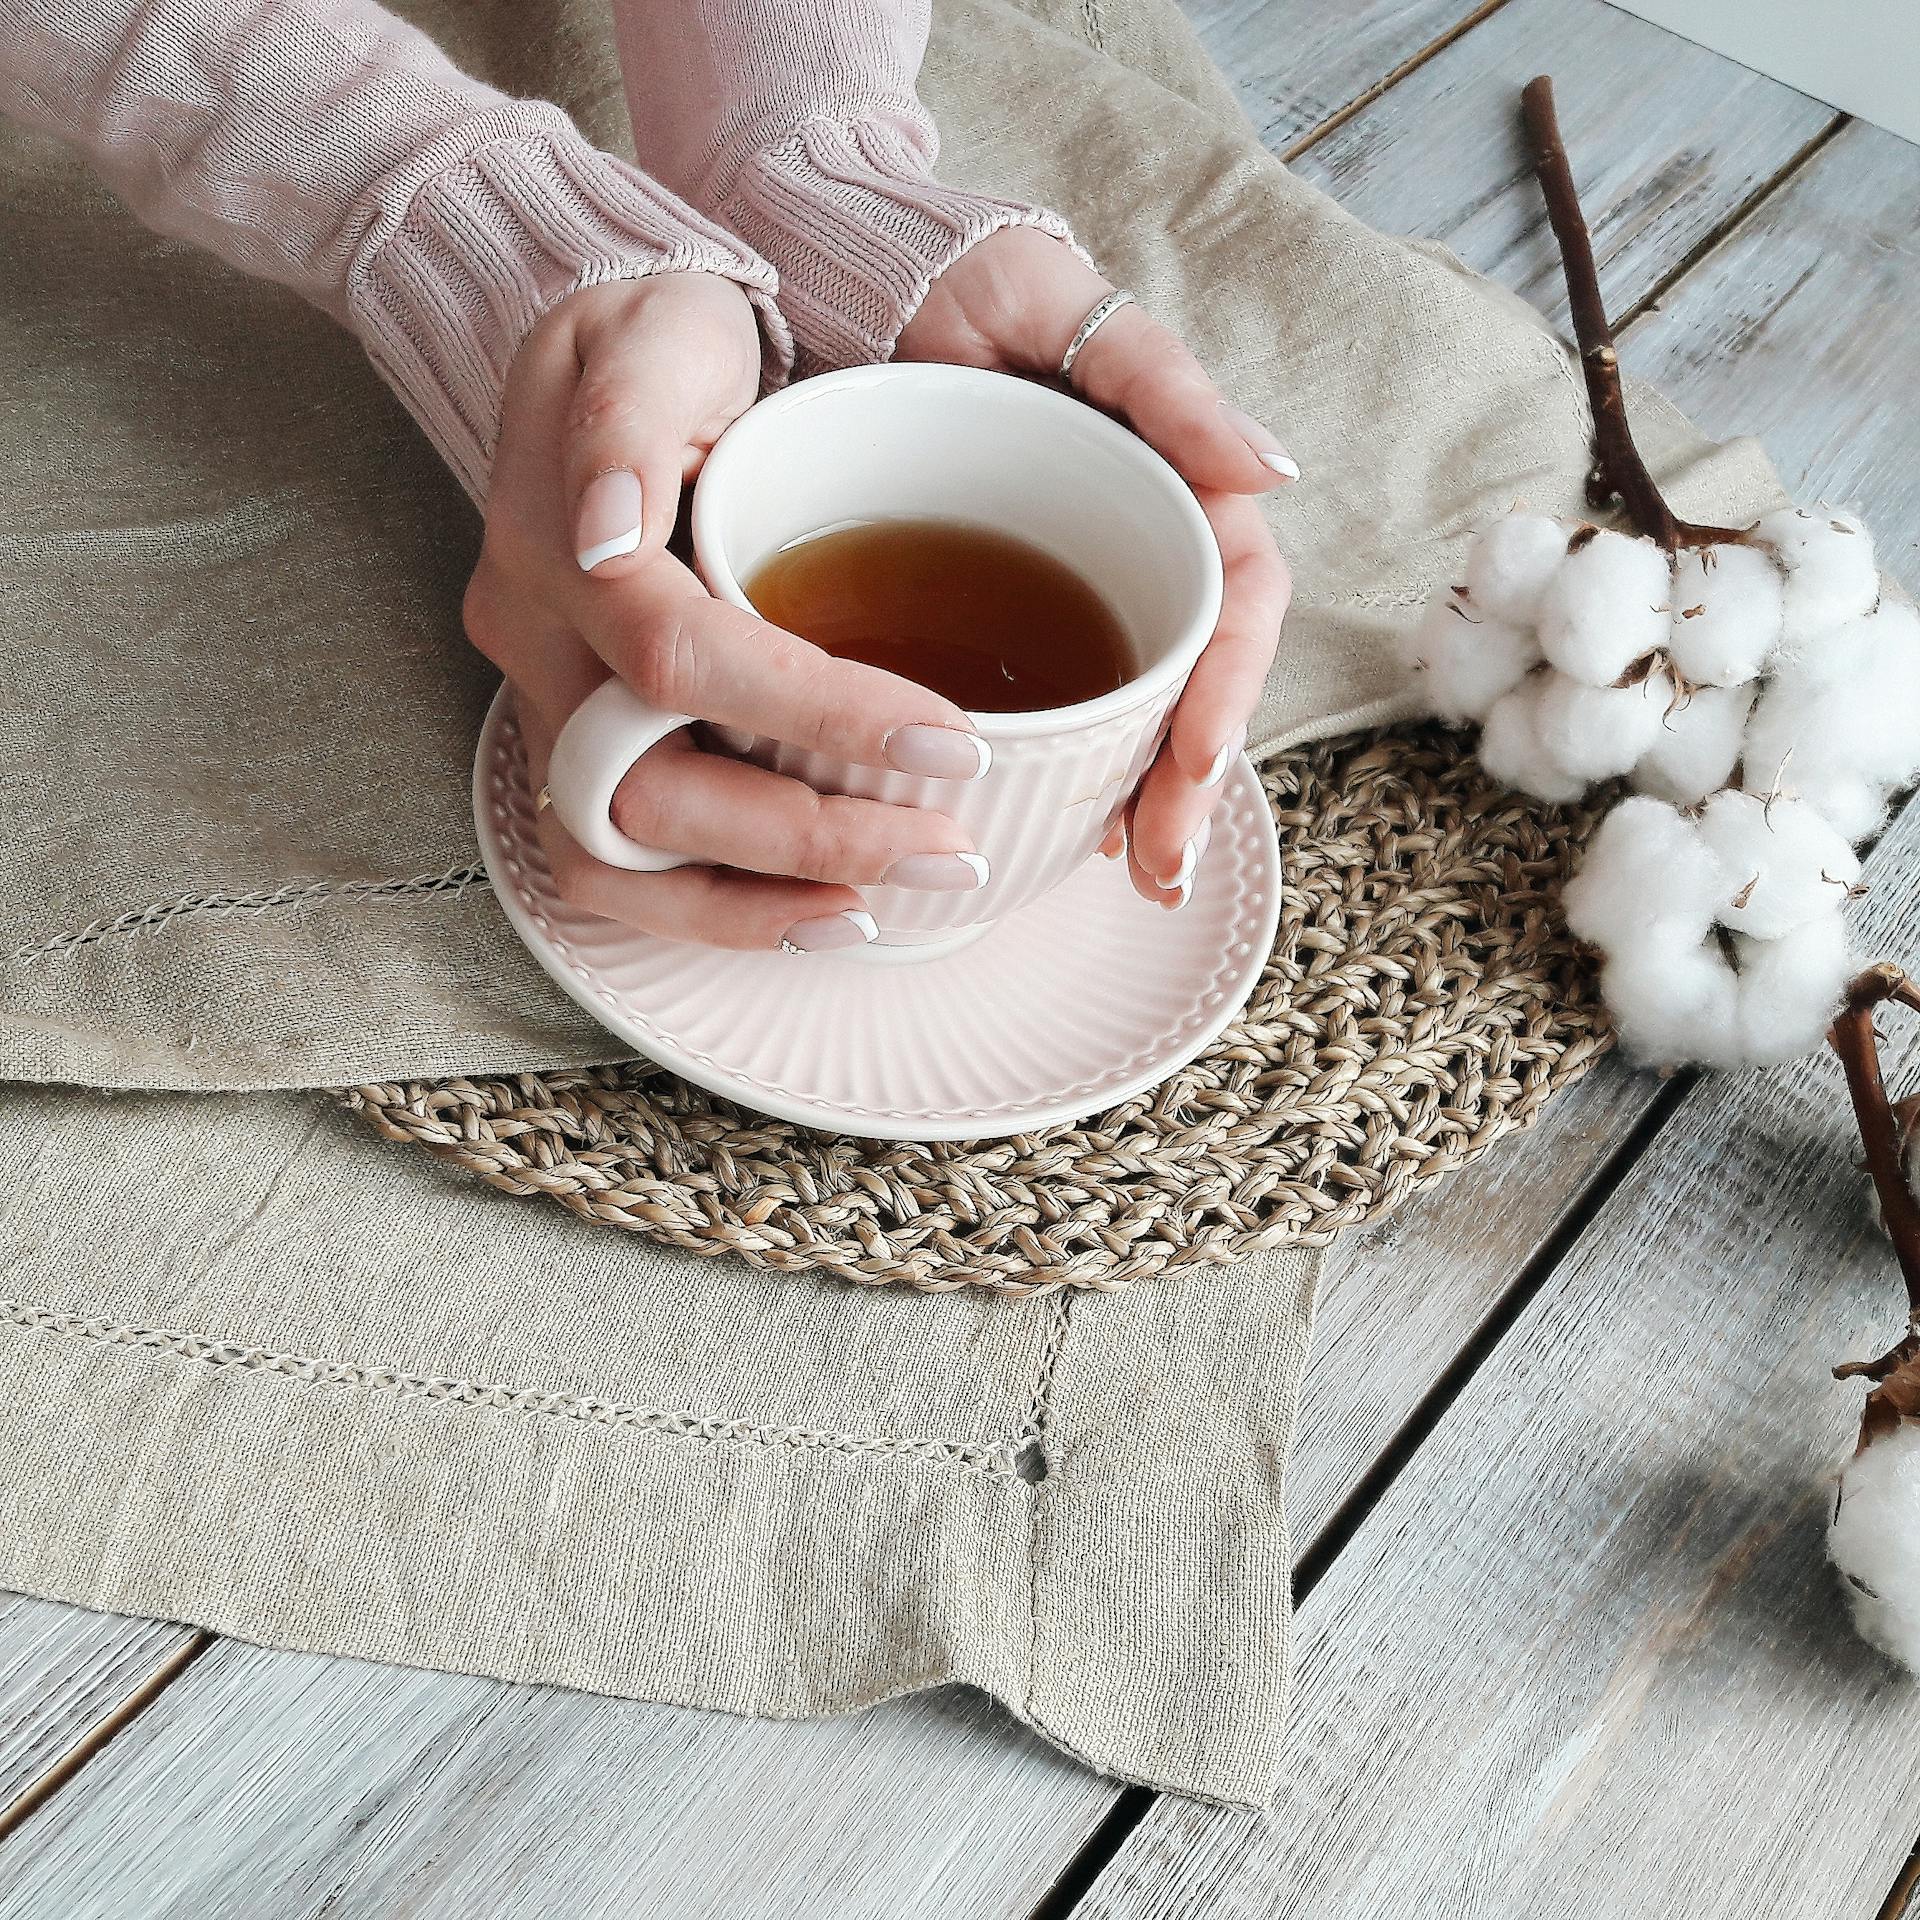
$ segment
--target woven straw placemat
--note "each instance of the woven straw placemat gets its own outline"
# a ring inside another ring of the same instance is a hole
[[[1159,1088],[1080,1125],[976,1145],[861,1143],[750,1115],[646,1062],[512,1077],[355,1086],[342,1097],[389,1138],[418,1145],[513,1194],[544,1194],[588,1219],[780,1271],[819,1269],[859,1283],[1029,1293],[1067,1285],[1113,1290],[1156,1274],[1233,1260],[1284,1244],[1324,1245],[1338,1230],[1372,1218],[1530,1119],[1612,1043],[1587,962],[1559,918],[1557,892],[1600,808],[1548,809],[1492,785],[1455,736],[1427,730],[1325,742],[1276,757],[1262,776],[1280,830],[1285,890],[1275,951],[1244,1014],[1205,1055]]]

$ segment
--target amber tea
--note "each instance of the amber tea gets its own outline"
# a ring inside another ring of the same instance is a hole
[[[903,519],[861,523],[807,536],[771,556],[744,583],[747,596],[764,618],[838,656],[878,666],[917,681],[971,711],[1030,711],[1078,704],[1119,688],[1138,672],[1124,629],[1102,596],[1067,566],[1024,541],[990,529],[947,521]]]

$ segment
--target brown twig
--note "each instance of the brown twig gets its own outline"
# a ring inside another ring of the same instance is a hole
[[[1877,1008],[1891,1001],[1920,1012],[1920,992],[1892,962],[1880,962],[1861,973],[1849,985],[1844,1007],[1828,1035],[1845,1073],[1867,1165],[1879,1201],[1880,1211],[1907,1288],[1910,1330],[1894,1347],[1874,1360],[1848,1363],[1834,1369],[1836,1379],[1865,1377],[1876,1383],[1864,1406],[1858,1445],[1861,1449],[1903,1419],[1920,1416],[1920,1203],[1904,1173],[1901,1113],[1889,1100],[1881,1073],[1874,1017]]]
[[[1895,964],[1882,961],[1866,969],[1850,983],[1844,1007],[1830,1031],[1829,1040],[1845,1073],[1868,1169],[1876,1191],[1883,1220],[1905,1280],[1910,1310],[1920,1315],[1920,1201],[1907,1180],[1902,1163],[1900,1123],[1882,1080],[1874,1018],[1876,1009],[1892,1000],[1920,1012],[1920,993]]]
[[[1739,530],[1698,525],[1678,519],[1666,501],[1633,440],[1627,416],[1617,348],[1605,308],[1592,245],[1558,123],[1551,77],[1542,74],[1528,83],[1522,92],[1522,118],[1533,166],[1562,258],[1574,328],[1592,413],[1595,462],[1588,484],[1589,501],[1600,508],[1616,496],[1633,527],[1672,553],[1679,548],[1740,540]]]

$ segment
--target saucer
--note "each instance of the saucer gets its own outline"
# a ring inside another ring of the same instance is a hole
[[[481,852],[507,917],[545,971],[600,1023],[654,1061],[746,1108],[806,1126],[872,1139],[975,1141],[1079,1120],[1154,1087],[1204,1051],[1246,1004],[1268,956],[1277,927],[1281,873],[1274,823],[1252,765],[1242,757],[1230,770],[1187,906],[1173,913],[1138,898],[1122,863],[1096,858],[1048,895],[992,926],[980,940],[907,965],[866,966],[823,955],[721,951],[651,936],[569,906],[556,895],[537,836],[517,727],[504,691],[490,710],[475,759],[474,802]]]

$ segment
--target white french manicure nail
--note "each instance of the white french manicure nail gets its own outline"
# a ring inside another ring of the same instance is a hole
[[[791,954],[822,953],[871,943],[877,939],[877,925],[871,914],[862,910],[847,911],[805,920],[789,928],[781,942],[782,951]]]
[[[576,563],[588,573],[606,561],[638,550],[643,532],[643,507],[640,481],[630,470],[620,469],[598,474],[584,490],[575,519]]]
[[[1222,745],[1202,780],[1201,785],[1208,788],[1218,785],[1225,776],[1231,762],[1244,746],[1247,730],[1243,727],[1238,730]]]
[[[1204,855],[1211,839],[1212,823],[1209,816],[1185,845],[1179,866],[1173,876],[1161,882],[1163,890],[1178,892],[1181,896],[1179,904],[1184,904],[1200,860]]]
[[[1262,464],[1284,480],[1293,481],[1300,477],[1301,469],[1264,425],[1240,409],[1223,400],[1220,404],[1227,419]]]
[[[895,728],[883,741],[882,750],[887,766],[918,777],[962,781],[983,777],[992,763],[991,745],[975,731],[941,725],[919,724]]]
[[[976,852],[908,854],[895,861],[883,875],[883,884],[912,889],[940,891],[972,891],[985,887],[990,876],[987,858]]]

